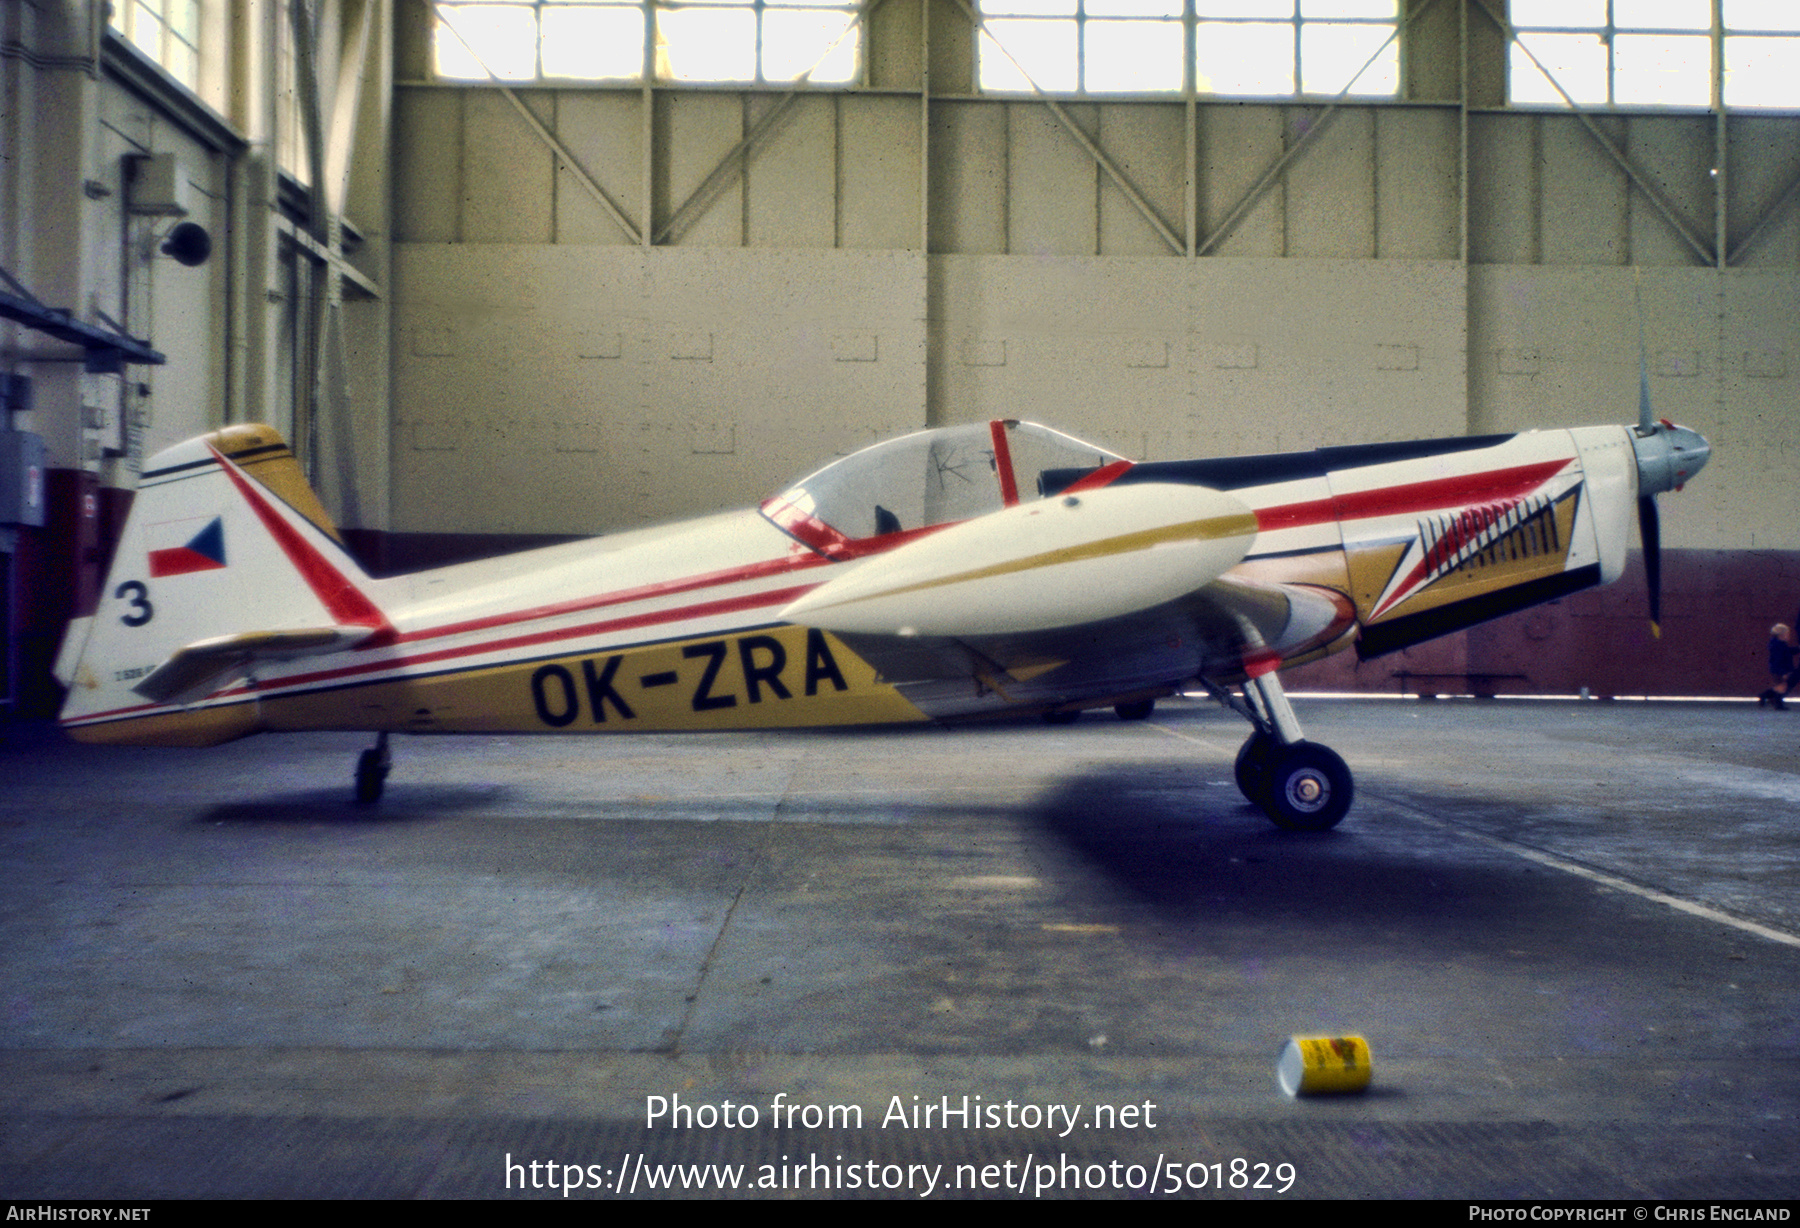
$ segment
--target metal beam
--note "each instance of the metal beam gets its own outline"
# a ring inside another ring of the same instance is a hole
[[[1037,100],[1042,102],[1068,133],[1085,151],[1153,228],[1175,254],[1185,254],[1188,246],[1161,217],[1137,188],[1114,163],[1111,159],[1068,115],[1059,103],[1042,89],[1028,71],[988,29],[984,19],[967,0],[955,0],[979,33],[989,38],[1031,87]]]
[[[735,146],[716,165],[701,183],[671,215],[669,221],[654,232],[653,242],[659,245],[680,229],[690,218],[704,212],[718,196],[746,168],[752,149],[767,137],[801,94],[814,68],[828,56],[882,4],[885,0],[869,0],[813,65],[796,80],[796,88],[787,91]]]
[[[1517,45],[1545,77],[1595,141],[1614,163],[1645,196],[1679,237],[1683,239],[1706,265],[1716,264],[1716,254],[1680,217],[1675,206],[1621,150],[1600,129],[1590,113],[1578,105],[1549,70],[1518,37],[1516,30],[1502,17],[1494,13],[1486,0],[1473,0],[1483,13],[1500,29],[1511,45]]]
[[[334,84],[332,112],[325,138],[325,166],[322,171],[327,207],[333,215],[342,217],[346,206],[350,173],[355,147],[356,126],[372,28],[372,14],[376,0],[340,0],[342,5],[356,4],[358,8],[354,37],[344,40],[340,48],[338,72]]]
[[[642,243],[642,234],[575,156],[560,140],[524,103],[515,90],[503,84],[474,46],[465,38],[435,0],[418,0],[426,9],[438,18],[476,62],[500,88],[500,92],[544,143],[575,177],[577,181],[603,208],[633,244]]]
[[[275,225],[280,234],[308,253],[313,259],[326,266],[347,284],[346,292],[355,291],[351,296],[377,300],[382,297],[381,287],[353,265],[342,255],[316,239],[305,229],[296,225],[288,218],[278,215]]]
[[[156,365],[165,363],[166,357],[144,341],[88,324],[73,317],[71,313],[46,307],[30,299],[0,291],[0,316],[60,340],[80,346],[91,355],[117,355],[122,363]]]
[[[1331,101],[1313,124],[1301,135],[1300,139],[1273,163],[1197,249],[1197,255],[1206,255],[1233,232],[1236,227],[1291,164],[1329,124],[1355,84],[1382,53],[1409,27],[1433,7],[1439,0],[1428,0],[1396,24],[1394,30],[1365,62]]]
[[[1763,213],[1749,231],[1728,253],[1725,263],[1729,266],[1737,265],[1741,259],[1765,234],[1800,195],[1800,177],[1795,177]]]
[[[706,210],[713,202],[742,172],[754,147],[767,137],[803,91],[795,89],[786,93],[752,126],[750,131],[730,150],[673,213],[665,224],[654,232],[653,243],[660,244]]]

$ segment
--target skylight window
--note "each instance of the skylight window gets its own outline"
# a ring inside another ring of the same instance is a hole
[[[1723,103],[1730,108],[1800,108],[1800,6],[1789,0],[1723,0],[1724,31],[1715,35],[1712,24],[1712,0],[1512,0],[1510,12],[1517,38],[1510,52],[1510,97],[1515,104],[1708,108],[1713,102],[1713,38],[1722,37]]]
[[[515,82],[539,80],[641,80],[645,73],[646,26],[654,33],[650,70],[657,81],[784,84],[805,78],[816,85],[855,82],[860,71],[861,29],[854,25],[859,6],[840,0],[684,0],[667,2],[602,0],[435,0],[434,71],[439,78]]]
[[[1047,93],[1180,93],[1191,77],[1196,93],[1218,96],[1334,96],[1345,91],[1358,96],[1394,96],[1399,91],[1398,0],[1193,0],[1192,40],[1186,34],[1188,12],[1182,0],[981,0],[984,23],[979,69],[982,89],[992,92],[1029,92],[1033,84]]]

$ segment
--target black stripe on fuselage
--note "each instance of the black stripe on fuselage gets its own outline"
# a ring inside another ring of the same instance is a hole
[[[1357,656],[1366,661],[1435,638],[1597,585],[1601,581],[1599,564],[1592,564],[1554,575],[1363,628],[1357,644]]]
[[[1491,448],[1509,441],[1512,434],[1489,435],[1322,448],[1301,452],[1204,459],[1139,463],[1115,478],[1113,485],[1155,482],[1198,485],[1220,490],[1233,490],[1322,477],[1331,472]],[[1041,490],[1047,496],[1056,494],[1093,470],[1071,468],[1044,470],[1041,476]]]

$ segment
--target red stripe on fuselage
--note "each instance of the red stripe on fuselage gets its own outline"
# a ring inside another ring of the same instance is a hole
[[[813,589],[811,584],[612,619],[580,626],[540,632],[386,660],[374,661],[277,678],[260,687],[239,687],[208,696],[213,699],[340,680],[381,671],[400,670],[446,660],[544,644],[585,635],[631,629],[788,604]],[[150,703],[87,715],[67,725],[89,724],[172,707],[165,704]],[[613,645],[595,651],[615,651],[627,646]],[[742,628],[721,629],[718,634],[729,634]],[[398,678],[377,681],[402,681]]]
[[[1288,529],[1335,521],[1349,521],[1407,514],[1465,504],[1477,500],[1502,500],[1520,497],[1567,468],[1576,458],[1570,457],[1508,468],[1327,497],[1328,498],[1257,509],[1259,531]]]
[[[573,599],[500,614],[491,615],[398,634],[393,642],[406,643],[558,616],[735,583],[752,581],[829,564],[832,560],[816,556],[795,556],[773,559],[678,580],[656,582],[596,597]]]
[[[1134,462],[1118,459],[1090,472],[1063,489],[1062,494],[1070,494],[1099,489],[1108,485],[1133,466]]]
[[[666,610],[649,612],[573,627],[542,631],[472,645],[442,649],[387,661],[378,661],[273,680],[270,685],[283,687],[389,669],[406,668],[454,658],[529,647],[573,638],[769,607],[788,605],[816,587],[810,584],[786,588]]]

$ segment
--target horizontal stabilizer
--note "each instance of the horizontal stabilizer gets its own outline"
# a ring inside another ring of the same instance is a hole
[[[373,627],[346,626],[233,633],[201,640],[179,649],[131,688],[139,695],[158,703],[187,703],[207,696],[222,682],[246,673],[259,661],[284,661],[346,649],[374,634]]]

